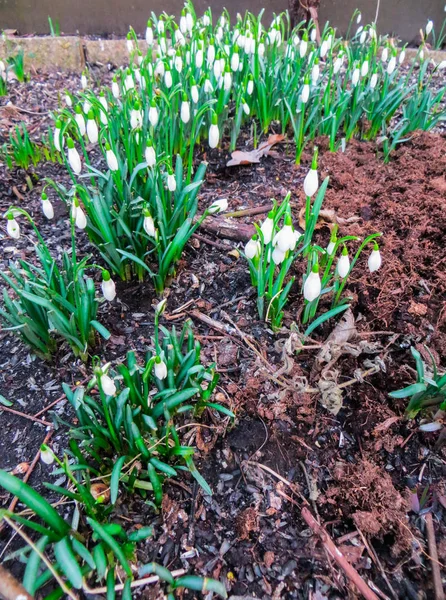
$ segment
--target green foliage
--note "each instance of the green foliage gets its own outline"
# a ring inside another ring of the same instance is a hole
[[[29,77],[25,74],[24,67],[24,52],[22,48],[16,55],[10,55],[7,59],[7,61],[14,73],[16,77],[19,82],[23,83],[27,81]]]
[[[415,383],[389,394],[393,398],[411,398],[405,413],[410,418],[414,418],[420,410],[433,406],[439,406],[441,410],[446,410],[446,374],[441,375],[438,371],[434,358],[426,347],[431,357],[432,367],[429,373],[419,352],[413,347],[411,347],[411,352],[416,364],[417,379]]]
[[[75,355],[86,361],[89,347],[95,346],[95,330],[107,339],[110,334],[96,319],[98,305],[93,278],[86,276],[85,272],[89,267],[89,255],[81,260],[77,259],[73,229],[71,254],[64,250],[60,266],[53,257],[29,214],[22,209],[11,207],[7,213],[24,215],[30,222],[38,238],[35,248],[37,265],[19,258],[18,264],[9,263],[10,275],[1,270],[0,274],[9,289],[9,295],[6,287],[3,291],[3,306],[0,310],[0,316],[6,325],[6,329],[14,332],[37,353],[49,359],[55,350],[60,339],[65,340],[70,346]]]
[[[0,159],[5,161],[10,170],[14,164],[26,170],[32,165],[36,166],[41,159],[41,150],[35,143],[30,140],[25,124],[23,122],[16,126],[9,134],[9,144],[5,143],[0,150]]]

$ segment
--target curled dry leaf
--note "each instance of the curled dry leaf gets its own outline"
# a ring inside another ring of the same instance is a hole
[[[236,150],[231,154],[232,158],[228,161],[227,166],[235,166],[259,163],[262,157],[268,155],[276,156],[276,154],[271,152],[271,148],[276,144],[284,140],[284,135],[280,134],[273,134],[269,136],[267,141],[260,144],[258,148],[250,151],[242,151]]]
[[[20,462],[11,472],[12,475],[23,475],[27,473],[30,467],[30,464],[26,462]]]
[[[96,483],[91,485],[90,491],[92,495],[98,503],[105,503],[109,502],[110,498],[110,490],[109,486],[103,483]]]
[[[339,413],[343,405],[343,394],[337,383],[338,372],[334,370],[335,371],[329,371],[324,373],[323,377],[318,381],[317,385],[321,393],[321,397],[320,401],[326,410],[335,416]]]
[[[318,220],[316,225],[316,229],[320,229],[326,226],[331,230],[332,230],[335,224],[340,225],[340,226],[357,222],[360,220],[360,216],[354,216],[347,218],[339,217],[334,209],[321,209],[319,213]],[[299,224],[302,229],[305,230],[305,206],[303,206],[300,211],[298,216],[299,220]]]

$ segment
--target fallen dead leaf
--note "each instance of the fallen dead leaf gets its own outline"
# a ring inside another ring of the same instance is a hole
[[[279,134],[271,134],[266,142],[264,142],[256,149],[249,151],[242,151],[236,150],[231,154],[232,158],[228,161],[227,166],[235,166],[259,163],[262,157],[268,155],[276,155],[271,153],[272,146],[283,141],[285,135]]]
[[[395,416],[391,417],[390,417],[383,422],[379,424],[375,427],[373,431],[373,435],[377,435],[380,433],[385,431],[395,423],[399,421],[401,417]]]
[[[360,220],[360,216],[354,216],[346,218],[340,217],[337,215],[335,210],[331,209],[321,209],[319,213],[318,220],[316,225],[316,229],[320,229],[326,226],[331,230],[333,229],[334,225],[344,225],[357,222]],[[299,222],[299,226],[305,231],[305,206],[303,206],[300,211],[298,216]]]

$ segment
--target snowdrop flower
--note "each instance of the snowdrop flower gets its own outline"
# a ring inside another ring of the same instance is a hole
[[[68,107],[72,107],[72,100],[71,95],[67,92],[66,91],[65,98],[65,102]],[[1,74],[1,70],[0,68],[0,72]]]
[[[263,57],[265,53],[265,44],[262,42],[260,42],[257,47],[257,52],[259,57]]]
[[[199,92],[194,80],[192,78],[191,94],[192,102],[195,104],[197,104],[199,99]]]
[[[327,53],[329,48],[327,40],[324,40],[321,45],[320,52],[320,57],[323,58],[324,58]]]
[[[247,103],[243,97],[241,101],[242,105],[242,108],[244,112],[248,117],[250,113],[250,108],[248,104]]]
[[[327,245],[326,252],[328,256],[332,255],[335,249],[337,241],[337,238],[335,229],[334,228],[332,235],[331,235],[329,244]]]
[[[87,76],[86,75],[84,71],[81,76],[81,85],[82,89],[86,89],[88,86]]]
[[[387,62],[388,56],[388,48],[386,45],[383,50],[381,56],[381,61],[383,62]]]
[[[162,315],[164,311],[166,306],[167,300],[168,299],[164,298],[156,305],[155,312],[156,316],[158,316],[158,317]]]
[[[216,60],[213,65],[213,72],[214,76],[217,80],[220,78],[221,72],[221,64],[219,60]]]
[[[164,35],[159,38],[159,46],[162,54],[165,55],[167,50],[167,45],[166,36]]]
[[[212,205],[208,208],[208,213],[210,214],[214,214],[226,211],[228,207],[228,201],[225,197],[225,199],[222,199],[214,201]]]
[[[20,228],[18,223],[15,219],[12,213],[8,213],[6,216],[7,220],[7,232],[9,236],[13,239],[19,239],[20,235]]]
[[[152,100],[149,110],[149,121],[153,128],[157,126],[159,115],[158,117],[158,112],[155,101],[156,100]]]
[[[360,35],[360,34],[363,30],[364,29],[363,26],[359,26],[357,29],[356,34],[356,36]]]
[[[89,141],[93,144],[97,142],[99,134],[98,127],[95,120],[93,111],[90,111],[88,114],[87,124],[86,128],[87,134]]]
[[[109,271],[103,269],[102,274],[102,280],[101,287],[103,295],[106,300],[111,302],[116,296],[116,287],[114,281],[111,279]]]
[[[394,71],[396,66],[396,60],[395,56],[391,56],[390,60],[387,67],[387,72],[390,76]]]
[[[87,224],[86,216],[83,210],[80,206],[77,198],[74,198],[71,215],[74,220],[75,220],[75,224],[78,229],[83,230],[86,228]]]
[[[343,55],[341,55],[337,57],[334,63],[333,70],[334,74],[337,74],[340,70],[343,64]]]
[[[254,76],[250,75],[248,80],[247,87],[247,93],[250,97],[252,95],[254,88],[254,84],[253,77]]]
[[[350,268],[350,262],[347,249],[345,245],[342,250],[341,256],[338,261],[337,266],[337,272],[339,276],[343,279],[344,278],[348,275]]]
[[[311,31],[310,38],[313,43],[316,39],[317,31],[316,33],[316,28],[313,27]]]
[[[213,112],[211,126],[210,124],[209,133],[209,145],[212,149],[217,147],[219,142],[219,135],[218,120],[217,116],[215,112]]]
[[[209,79],[206,79],[204,83],[204,89],[205,93],[209,93],[208,94],[213,92],[213,88],[211,83]]]
[[[319,78],[320,72],[319,64],[319,60],[317,59],[316,59],[314,64],[313,65],[311,75],[311,77],[313,85],[317,85],[316,84]]]
[[[369,69],[369,64],[368,60],[366,60],[362,63],[361,70],[361,76],[363,77],[367,76]]]
[[[234,48],[234,51],[231,58],[231,70],[234,72],[238,71],[239,65],[240,64],[239,51],[237,44]]]
[[[352,79],[352,85],[355,86],[358,84],[360,76],[360,72],[358,68],[356,67],[353,72]]]
[[[105,110],[100,110],[99,113],[101,123],[105,125],[108,123],[107,114],[108,108],[108,104],[104,94],[104,92],[101,92],[99,96],[99,102],[103,108]]]
[[[311,197],[317,192],[319,185],[318,175],[317,168],[318,149],[319,148],[315,147],[311,167],[306,176],[303,184],[304,192],[307,197]]]
[[[225,91],[229,91],[231,89],[232,79],[231,73],[230,72],[228,67],[225,71],[223,79],[224,81],[224,89]]]
[[[306,55],[308,47],[308,36],[307,32],[304,32],[302,41],[301,41],[299,49],[300,57],[302,58]]]
[[[178,50],[175,56],[174,65],[177,72],[180,73],[182,72],[183,65],[181,56],[179,50]]]
[[[431,20],[430,19],[427,23],[425,31],[426,33],[426,38],[430,34],[433,28],[433,21]]]
[[[208,14],[206,13],[205,13],[202,18],[203,25],[206,27],[210,25],[210,18]]]
[[[446,60],[441,61],[438,65],[437,68],[438,71],[444,70],[446,67]]]
[[[378,244],[374,242],[374,246],[372,251],[368,259],[368,266],[370,273],[372,273],[376,271],[381,267],[382,261],[382,260]]]
[[[356,23],[359,25],[361,21],[362,17],[362,15],[359,11],[357,18],[356,19]]]
[[[425,432],[434,432],[443,429],[444,425],[442,422],[438,421],[435,421],[431,422],[422,424],[419,426],[419,430]]]
[[[181,110],[180,114],[182,122],[185,124],[189,123],[190,117],[190,104],[187,97],[186,93],[183,94],[183,99],[181,105]]]
[[[90,112],[92,104],[87,100],[86,99],[83,105],[83,111],[87,116],[89,112]]]
[[[214,62],[215,58],[215,47],[213,43],[213,39],[211,39],[211,41],[207,51],[207,61],[209,66],[212,66]]]
[[[116,392],[116,387],[113,380],[106,373],[102,373],[100,376],[100,385],[104,393],[108,396],[114,396]]]
[[[61,136],[61,132],[62,124],[60,120],[57,120],[55,124],[54,135],[54,145],[56,149],[61,153],[62,147],[64,144],[63,136]]]
[[[80,174],[82,167],[81,160],[78,152],[74,145],[73,139],[69,138],[67,139],[68,155],[68,160],[72,170],[76,174]]]
[[[131,110],[130,117],[130,123],[132,130],[139,129],[142,127],[142,123],[143,119],[142,111],[140,110],[140,106],[138,102],[135,102],[133,109]]]
[[[175,191],[177,186],[175,176],[172,172],[168,174],[167,179],[167,184],[169,191],[173,192]]]
[[[157,30],[158,34],[160,34],[164,33],[165,28],[164,27],[164,21],[160,18],[157,24]]]
[[[108,167],[110,171],[114,172],[119,170],[118,160],[116,155],[113,151],[108,143],[106,145],[106,160]]]
[[[398,61],[400,65],[404,63],[406,53],[404,49],[400,53]]]
[[[164,79],[165,84],[168,89],[169,89],[172,87],[173,83],[171,71],[170,69],[166,69]]]
[[[378,75],[377,73],[373,73],[371,78],[370,81],[370,88],[373,89],[376,87],[378,79]]]
[[[127,35],[126,45],[129,53],[133,52],[134,48],[134,45],[131,33],[129,32]]]
[[[149,140],[148,139],[147,144],[145,151],[145,158],[148,167],[152,167],[156,165],[156,153],[151,141]]]
[[[196,53],[195,58],[195,65],[197,69],[201,69],[202,68],[204,56],[203,55],[203,50],[200,48],[199,48]]]
[[[42,206],[42,210],[46,218],[50,220],[53,219],[54,215],[54,211],[53,206],[46,193],[44,191],[41,196]]]
[[[183,34],[186,34],[188,30],[187,25],[185,10],[184,8],[181,13],[181,15],[179,25],[180,29]]]
[[[150,213],[146,208],[143,212],[144,216],[143,227],[145,231],[149,237],[156,238],[156,230],[155,226],[154,221]]]
[[[192,14],[188,12],[187,11],[186,16],[187,30],[190,32],[192,32],[194,24]]]
[[[157,356],[155,360],[154,370],[155,376],[160,380],[164,380],[167,376],[167,367],[163,360],[162,361],[161,357]]]
[[[118,84],[116,76],[114,76],[112,82],[112,93],[114,98],[117,99],[120,97],[120,91],[119,84]]]
[[[84,136],[86,132],[86,126],[84,117],[80,105],[77,105],[75,109],[75,116],[74,118],[77,125],[79,129],[81,136]]]
[[[40,448],[40,458],[45,464],[50,465],[54,463],[54,454],[52,450],[45,444],[42,444]]]
[[[263,237],[263,241],[265,245],[269,244],[272,238],[272,235],[274,227],[274,213],[271,211],[261,226],[260,230],[261,230]]]
[[[256,234],[246,243],[245,248],[245,254],[247,258],[251,260],[260,255],[261,251],[261,246]]]
[[[282,252],[278,246],[276,246],[273,251],[272,254],[272,259],[275,265],[278,265],[282,263],[286,256],[286,252]]]
[[[125,93],[127,93],[132,90],[133,90],[135,86],[133,78],[130,69],[127,69],[126,76],[124,82],[124,89]]]
[[[293,229],[291,216],[288,213],[285,217],[284,224],[280,231],[275,235],[273,241],[273,245],[277,247],[282,253],[286,253],[289,250],[294,251],[296,244],[296,238],[294,234],[294,229]]]
[[[176,44],[178,44],[182,46],[184,46],[186,42],[183,33],[179,30],[181,29],[176,28],[175,31],[175,40]]]
[[[306,279],[304,285],[303,294],[305,299],[309,302],[311,302],[320,296],[321,290],[321,282],[319,274],[319,268],[318,263],[314,264],[310,273]]]
[[[366,30],[364,30],[361,32],[360,39],[360,43],[363,44],[365,43],[366,38],[367,34]]]
[[[153,45],[154,37],[151,20],[149,19],[147,23],[147,26],[145,36],[146,42],[148,46],[152,46]]]

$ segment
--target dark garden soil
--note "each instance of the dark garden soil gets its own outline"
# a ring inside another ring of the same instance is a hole
[[[358,598],[349,582],[302,519],[300,510],[305,504],[321,520],[346,557],[383,598],[433,599],[434,594],[423,513],[433,511],[439,561],[446,564],[446,510],[445,447],[438,433],[422,433],[418,428],[420,420],[404,420],[405,400],[391,400],[387,393],[415,381],[410,345],[414,345],[429,362],[425,344],[443,368],[446,360],[446,136],[434,133],[418,133],[396,150],[389,165],[383,164],[375,143],[351,142],[344,153],[329,153],[325,140],[319,140],[321,177],[330,177],[317,243],[327,245],[333,221],[339,224],[340,234],[363,236],[381,230],[382,270],[372,275],[367,270],[367,255],[360,258],[347,287],[354,320],[353,332],[344,343],[325,342],[336,324],[332,320],[317,329],[300,354],[294,353],[302,299],[296,284],[280,332],[274,335],[258,317],[245,261],[235,250],[243,244],[216,236],[206,225],[188,245],[168,295],[164,324],[180,326],[187,317],[193,320],[206,362],[216,361],[221,376],[217,399],[238,415],[233,425],[212,414],[205,415],[202,427],[191,424],[183,430],[185,443],[197,446],[197,465],[215,493],[209,499],[189,478],[167,484],[160,514],[139,498],[122,496],[115,517],[123,526],[155,525],[155,537],[141,547],[139,558],[225,580],[234,598],[294,599]],[[39,413],[60,397],[62,380],[74,385],[88,377],[91,370],[62,348],[51,365],[34,356],[10,333],[0,332],[0,393],[13,402],[13,409],[56,425],[52,438],[53,449],[61,455],[72,414],[64,399],[43,414]],[[231,212],[262,206],[291,192],[296,226],[303,199],[302,183],[311,157],[306,152],[300,167],[294,167],[292,144],[280,143],[260,164],[227,168],[228,151],[208,154],[207,180],[200,193],[203,208],[212,200],[228,197]],[[155,298],[151,284],[118,285],[118,300],[101,306],[99,318],[113,334],[94,351],[106,360],[121,361],[130,348],[143,353],[150,342]],[[43,220],[39,206],[43,177],[65,178],[62,166],[40,164],[31,174],[35,187],[29,192],[23,171],[0,168],[0,213],[14,203],[28,208],[55,254],[70,240],[65,208],[59,205],[54,223]],[[10,470],[32,461],[48,430],[47,425],[4,410],[1,414],[0,467]],[[2,269],[17,256],[32,258],[32,234],[12,244],[2,225],[0,236]],[[43,493],[41,481],[64,484],[51,468],[38,462],[29,482]],[[3,559],[16,546],[7,530],[0,541]],[[55,107],[37,96],[40,107],[14,102],[34,113]],[[235,226],[245,227],[265,215],[230,219]],[[157,598],[161,590],[155,586],[140,592],[143,598]],[[82,251],[92,252],[86,239],[79,235]],[[0,505],[7,506],[11,498],[0,491]],[[339,407],[336,416],[321,404]],[[23,113],[10,119],[37,118]],[[246,138],[246,149],[252,149],[252,140]],[[9,560],[4,566],[19,571]]]

